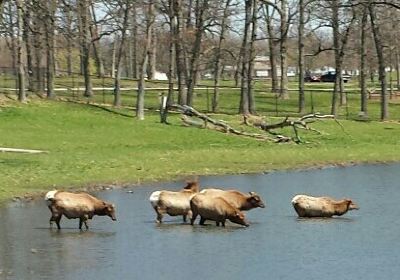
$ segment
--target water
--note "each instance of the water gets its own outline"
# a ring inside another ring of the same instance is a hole
[[[207,177],[201,177],[200,181],[203,186],[235,187],[243,191],[257,191],[268,205],[265,209],[254,209],[246,213],[251,225],[247,229],[231,224],[224,228],[211,225],[203,227],[182,224],[181,218],[166,216],[164,225],[154,224],[155,213],[147,200],[151,192],[158,189],[180,189],[184,182],[177,182],[119,190],[100,192],[98,196],[117,205],[117,223],[106,217],[95,217],[91,223],[91,231],[81,232],[77,229],[78,221],[62,218],[60,232],[48,228],[49,211],[42,201],[0,209],[0,279],[199,279],[392,279],[397,279],[400,272],[400,220],[397,216],[400,212],[400,165],[371,165],[354,167],[292,172],[278,172],[269,174]],[[360,207],[360,211],[352,211],[341,217],[332,219],[298,219],[290,203],[292,197],[299,193],[352,198]],[[126,192],[133,189],[132,194]]]

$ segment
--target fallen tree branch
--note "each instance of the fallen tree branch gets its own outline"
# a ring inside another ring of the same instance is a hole
[[[224,121],[220,120],[216,120],[211,118],[205,114],[199,112],[190,106],[174,104],[169,107],[172,109],[176,109],[180,111],[183,115],[181,119],[187,125],[203,128],[211,129],[226,133],[253,138],[260,140],[270,141],[275,142],[288,142],[292,139],[278,134],[275,138],[265,135],[256,133],[251,133],[239,130],[234,128],[228,124]],[[198,121],[191,119],[194,117],[198,118],[203,121],[202,123]]]
[[[256,127],[267,132],[271,134],[276,135],[272,130],[280,128],[292,127],[294,132],[295,136],[293,140],[297,143],[302,142],[300,138],[298,133],[298,129],[303,129],[312,131],[317,133],[322,134],[321,132],[315,129],[310,127],[308,124],[312,123],[319,119],[333,119],[343,128],[343,127],[336,119],[334,115],[321,115],[317,113],[313,114],[309,114],[302,117],[298,119],[292,120],[287,117],[282,121],[278,123],[272,124],[268,124],[263,120],[260,119],[252,122],[249,121],[250,116],[244,115],[244,119],[243,123],[250,126]]]
[[[262,134],[252,133],[247,132],[238,130],[234,128],[225,122],[221,120],[217,120],[213,119],[206,115],[199,112],[190,106],[174,104],[170,106],[171,109],[175,109],[180,110],[183,115],[181,119],[187,125],[203,128],[211,129],[226,133],[231,133],[231,134],[264,140],[276,142],[283,142],[288,139],[280,138],[275,139]],[[196,117],[203,121],[202,123],[191,118]]]
[[[185,125],[215,130],[222,132],[270,141],[279,143],[284,142],[289,142],[293,141],[297,143],[303,142],[300,137],[298,129],[302,129],[312,131],[322,135],[321,132],[309,126],[309,124],[321,119],[333,119],[343,128],[343,127],[336,119],[334,115],[322,115],[318,113],[305,115],[297,119],[290,119],[287,116],[283,121],[272,124],[268,124],[261,118],[248,115],[244,115],[243,124],[257,128],[258,128],[268,133],[274,137],[270,137],[262,134],[245,132],[234,128],[224,121],[214,119],[205,114],[199,112],[190,106],[174,104],[168,107],[179,111],[184,115],[181,118]],[[274,130],[284,128],[286,127],[291,127],[294,133],[294,137],[286,136],[275,132]]]

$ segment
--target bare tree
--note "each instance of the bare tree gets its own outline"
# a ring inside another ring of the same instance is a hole
[[[274,30],[274,26],[273,21],[275,9],[270,7],[270,5],[266,4],[265,5],[265,15],[267,30],[268,40],[269,56],[270,66],[271,84],[272,92],[277,93],[279,92],[279,83],[277,69],[277,44],[279,43],[279,39],[277,39]]]
[[[376,14],[376,6],[371,3],[369,3],[368,7],[374,38],[377,56],[378,56],[379,70],[379,78],[381,86],[381,121],[385,120],[389,117],[388,106],[387,87],[386,80],[385,61],[384,57],[383,48],[382,36],[380,28]]]
[[[289,9],[289,2],[286,0],[280,0],[279,3],[268,0],[260,0],[265,4],[270,6],[278,12],[280,18],[279,35],[280,57],[280,75],[281,73],[280,82],[280,87],[279,94],[280,98],[285,99],[289,99],[288,84],[288,75],[287,77],[288,65],[287,53],[288,51],[288,39],[289,29],[293,20],[296,15],[298,11]]]
[[[191,52],[191,56],[189,66],[189,74],[187,78],[187,105],[192,106],[193,102],[194,88],[196,83],[196,79],[198,74],[202,39],[205,31],[205,23],[208,10],[209,6],[209,0],[196,0],[195,9],[196,22],[195,23],[195,38]]]
[[[241,69],[241,89],[239,109],[239,113],[247,115],[250,114],[249,100],[248,93],[249,93],[248,88],[248,76],[249,72],[248,70],[250,57],[249,54],[249,42],[251,39],[250,37],[252,17],[252,12],[254,1],[252,0],[245,0],[245,23],[243,36],[242,40],[241,57],[242,64]]]
[[[24,27],[23,18],[24,13],[23,9],[24,5],[24,0],[16,0],[17,16],[17,25],[18,29],[17,38],[17,66],[18,72],[17,70],[18,84],[18,100],[22,102],[25,102],[26,98],[25,85],[25,74],[23,56],[23,25]]]
[[[96,14],[93,2],[90,1],[90,8],[89,13],[91,17],[90,32],[92,40],[93,51],[95,59],[98,77],[104,77],[105,73],[101,47],[99,39],[99,28],[98,26]]]
[[[142,60],[141,60],[139,76],[138,87],[137,99],[136,106],[136,117],[140,120],[144,120],[144,101],[145,85],[145,81],[146,69],[148,64],[149,52],[151,45],[152,34],[152,30],[154,22],[154,4],[155,6],[154,0],[149,0],[147,5],[148,7],[146,17],[146,30],[145,45],[143,51]]]
[[[304,43],[304,36],[305,14],[305,10],[307,2],[304,0],[299,0],[299,12],[298,35],[298,53],[299,87],[299,110],[298,108],[299,113],[304,113],[305,111],[305,95],[304,88],[305,90],[304,79],[304,71],[305,73],[304,64],[305,56],[304,51],[305,46]]]
[[[55,15],[57,4],[57,0],[49,0],[47,3],[46,10],[47,12],[45,24],[46,28],[46,55],[47,59],[46,70],[47,84],[46,82],[47,88],[47,98],[55,98],[54,88],[55,66],[55,46],[54,42],[55,38],[54,39],[55,25]]]
[[[226,0],[224,4],[223,14],[220,25],[219,38],[217,47],[215,49],[214,73],[214,86],[213,93],[212,112],[217,112],[219,108],[219,84],[222,71],[221,63],[223,47],[228,26],[228,17],[230,13],[229,9],[231,5],[232,0]]]
[[[119,26],[120,32],[120,42],[118,50],[118,54],[116,60],[115,67],[116,69],[114,81],[114,106],[120,106],[121,104],[120,88],[121,70],[121,63],[123,55],[127,33],[129,20],[130,10],[131,7],[130,0],[117,1],[117,7],[120,7],[121,11],[117,14],[121,14],[123,19],[120,28]]]
[[[361,99],[361,111],[366,117],[368,113],[367,108],[368,103],[367,102],[368,95],[367,97],[367,69],[366,65],[367,53],[367,48],[366,43],[368,27],[368,6],[365,4],[362,8],[361,32],[360,53],[360,77]]]
[[[84,79],[85,85],[85,89],[84,96],[89,97],[93,96],[91,76],[90,63],[90,47],[92,42],[90,34],[90,25],[89,0],[78,0],[78,6],[79,10],[78,10],[80,34],[80,39],[81,57]]]

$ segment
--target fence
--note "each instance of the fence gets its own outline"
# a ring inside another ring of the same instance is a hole
[[[83,77],[78,73],[73,73],[68,76],[66,72],[59,71],[55,81],[55,93],[57,97],[77,101],[82,101],[102,104],[112,106],[114,99],[113,89],[114,91],[113,79],[109,77],[103,77],[91,76],[93,87],[93,96],[88,98],[83,95],[85,90]],[[293,116],[298,115],[298,90],[289,89],[290,99],[286,100],[281,99],[277,94],[272,93],[266,81],[256,80],[254,86],[254,96],[257,113],[261,115],[274,116]],[[311,84],[305,89],[306,113],[312,113],[317,112],[325,114],[330,113],[331,109],[332,84],[317,84],[326,88],[315,88],[316,84]],[[240,88],[234,86],[232,82],[223,82],[219,89],[219,113],[226,114],[237,114],[240,101]],[[158,110],[160,107],[160,97],[167,94],[168,90],[168,85],[167,81],[146,81],[145,106],[146,110]],[[195,88],[193,106],[198,110],[206,113],[211,112],[214,89],[210,81],[202,81],[202,83]],[[339,116],[347,118],[357,118],[359,113],[360,101],[360,90],[357,88],[352,88],[346,85],[345,92],[347,99],[347,104],[339,108]],[[137,79],[121,79],[121,107],[133,110],[136,104],[137,88]],[[9,68],[0,68],[0,93],[11,94],[15,94],[17,85],[15,73],[13,69]],[[370,117],[379,119],[378,106],[379,100],[370,99],[370,104],[374,107]],[[175,88],[175,99],[177,95],[177,91]]]

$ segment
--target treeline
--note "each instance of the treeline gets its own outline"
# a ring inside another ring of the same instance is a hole
[[[229,75],[240,89],[239,114],[256,114],[254,95],[255,56],[268,56],[270,66],[271,90],[284,99],[289,99],[287,68],[295,65],[298,75],[298,109],[301,114],[305,112],[304,75],[306,70],[332,64],[337,73],[332,96],[331,114],[337,115],[338,106],[346,105],[342,74],[344,70],[359,70],[359,83],[361,91],[361,111],[367,114],[367,81],[377,73],[381,86],[381,120],[388,118],[387,70],[396,72],[396,87],[400,90],[399,63],[400,56],[398,24],[400,20],[400,4],[395,0],[194,0],[0,0],[0,30],[1,42],[7,45],[11,59],[11,65],[18,77],[18,99],[24,102],[26,95],[25,90],[46,94],[49,99],[54,97],[54,80],[57,75],[72,75],[77,72],[84,76],[86,97],[92,96],[92,74],[100,77],[109,76],[114,79],[114,105],[119,106],[121,102],[120,87],[121,76],[138,79],[136,114],[139,119],[144,119],[145,78],[154,79],[157,70],[167,73],[169,85],[168,104],[192,105],[195,87],[204,73],[211,74],[214,86],[211,111],[218,112],[220,80]]]

